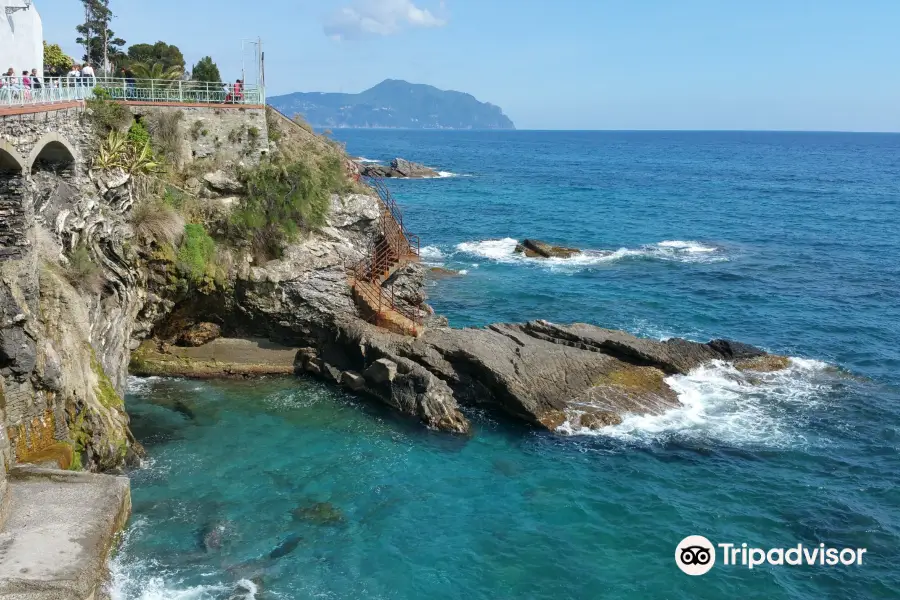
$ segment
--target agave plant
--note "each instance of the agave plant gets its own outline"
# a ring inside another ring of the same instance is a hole
[[[124,160],[122,166],[126,172],[133,175],[138,174],[146,174],[158,170],[160,163],[155,160],[149,141],[140,148],[133,144],[130,144],[124,155]]]
[[[129,144],[127,135],[114,129],[101,144],[97,154],[93,160],[93,168],[96,170],[102,170],[106,171],[118,168],[123,168],[125,156],[129,149]]]

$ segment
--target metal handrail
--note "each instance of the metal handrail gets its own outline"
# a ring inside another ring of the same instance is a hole
[[[393,286],[383,287],[383,283],[390,277],[393,268],[409,257],[418,257],[420,253],[420,242],[418,236],[410,234],[404,229],[402,212],[388,189],[380,179],[366,176],[365,180],[377,193],[382,205],[379,221],[380,237],[371,243],[367,256],[351,267],[354,280],[354,290],[366,297],[377,318],[386,308],[402,315],[417,325],[424,323],[423,312],[397,302]],[[364,282],[371,285],[359,286],[358,282]],[[372,290],[377,289],[377,293]]]
[[[94,98],[96,89],[102,89],[111,100],[120,101],[165,102],[216,104],[263,104],[265,97],[263,88],[254,84],[238,84],[167,80],[100,77],[83,77],[74,76],[41,78],[26,76],[0,76],[0,106],[18,106],[79,101]]]

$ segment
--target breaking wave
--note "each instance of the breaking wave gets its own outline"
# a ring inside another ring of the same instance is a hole
[[[629,415],[618,425],[592,430],[575,425],[583,411],[573,410],[568,414],[569,419],[557,430],[563,434],[601,436],[638,444],[664,443],[669,441],[718,443],[736,446],[789,447],[805,441],[797,420],[822,401],[824,397],[837,383],[834,369],[824,362],[791,357],[789,368],[772,373],[742,372],[724,361],[714,361],[683,375],[670,376],[665,380],[678,395],[681,406],[659,415]]]
[[[420,249],[420,258],[428,264],[433,265],[440,265],[445,257],[441,249],[436,246],[425,246]]]
[[[356,162],[361,163],[378,163],[383,162],[375,159],[371,159],[363,157],[356,158]]]
[[[233,583],[213,583],[202,585],[182,585],[177,573],[151,559],[135,559],[129,551],[130,540],[148,526],[148,522],[142,518],[136,518],[124,533],[121,547],[109,564],[110,576],[108,591],[112,600],[217,600],[224,597],[237,600],[255,600],[258,589],[257,585],[247,579],[241,579]],[[209,577],[213,578],[217,575],[210,572]]]
[[[531,259],[515,252],[518,241],[512,238],[466,242],[461,243],[456,246],[457,251],[503,263],[532,263],[545,265],[551,267],[567,267],[584,268],[618,262],[625,260],[655,260],[688,263],[703,263],[726,262],[729,258],[722,248],[703,244],[695,241],[668,240],[654,244],[643,245],[637,248],[620,248],[616,250],[586,250],[574,256],[566,258]]]

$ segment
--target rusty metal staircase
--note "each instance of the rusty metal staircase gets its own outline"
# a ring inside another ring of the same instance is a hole
[[[365,182],[376,191],[380,200],[379,232],[370,245],[366,257],[350,268],[350,283],[354,298],[364,317],[372,323],[401,334],[417,336],[422,332],[425,312],[402,302],[396,295],[390,279],[397,271],[411,262],[419,260],[420,246],[419,238],[405,229],[401,210],[382,180],[375,178],[365,178]]]

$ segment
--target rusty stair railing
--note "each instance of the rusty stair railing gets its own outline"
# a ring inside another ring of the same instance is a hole
[[[376,191],[380,200],[381,212],[379,219],[379,234],[369,247],[367,256],[352,267],[352,285],[354,293],[359,296],[373,313],[372,317],[378,323],[383,320],[386,311],[392,311],[411,321],[414,326],[407,333],[417,334],[424,320],[424,312],[409,306],[398,299],[392,285],[384,285],[397,270],[411,261],[418,260],[420,252],[420,242],[418,236],[408,233],[403,223],[403,214],[392,195],[381,179],[367,177],[363,180]]]

